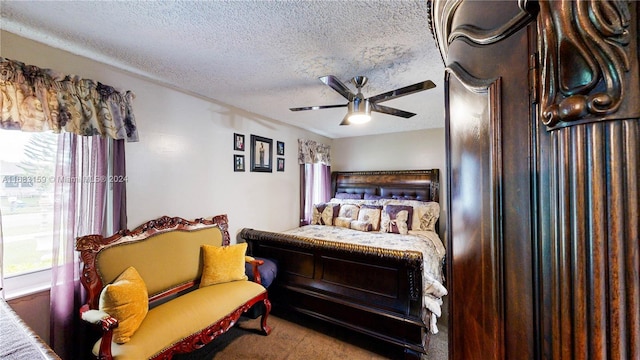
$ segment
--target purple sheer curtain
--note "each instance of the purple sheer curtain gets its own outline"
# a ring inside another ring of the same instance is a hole
[[[112,205],[111,228],[107,228],[107,235],[111,235],[122,229],[125,229],[127,224],[126,199],[126,178],[125,145],[125,140],[110,140],[112,152],[110,158],[112,162],[112,172],[114,181],[111,183],[112,187]]]
[[[301,220],[301,225],[308,224],[311,222],[313,211],[313,205],[319,203],[329,201],[331,197],[331,167],[327,165],[319,163],[303,165],[304,175],[304,179],[302,187],[304,189],[303,206],[304,214]]]
[[[321,202],[325,202],[329,200],[331,196],[331,189],[330,146],[306,139],[298,139],[298,162],[300,165],[300,226],[311,223],[313,205]]]
[[[82,264],[78,254],[74,248],[76,238],[83,235],[94,234],[110,235],[114,231],[127,226],[120,222],[127,217],[120,214],[127,207],[122,200],[124,196],[124,181],[111,183],[107,181],[116,171],[124,177],[124,140],[112,140],[97,136],[86,137],[64,132],[59,142],[54,195],[54,222],[51,297],[51,315],[50,346],[64,359],[84,358],[88,349],[78,345],[87,343],[83,338],[86,332],[79,320],[79,309],[85,300],[85,294],[80,282]],[[119,213],[118,218],[108,215],[106,210],[110,207]],[[117,190],[118,198],[114,197],[114,186]],[[116,156],[121,157],[117,160],[109,161]]]

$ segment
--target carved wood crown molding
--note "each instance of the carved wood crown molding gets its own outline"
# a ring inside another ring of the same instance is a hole
[[[527,0],[518,0],[517,3],[521,11],[509,21],[495,28],[489,29],[482,29],[472,24],[464,24],[454,25],[454,21],[456,13],[465,0],[433,0],[428,2],[429,12],[428,24],[446,66],[448,61],[446,61],[449,47],[454,41],[460,39],[478,45],[489,45],[498,42],[519,30],[535,19],[535,15],[537,11],[536,1]]]
[[[533,75],[535,83],[539,84],[540,102],[540,117],[549,130],[576,124],[616,119],[640,117],[640,110],[636,101],[640,96],[640,69],[638,54],[637,4],[632,1],[602,0],[597,1],[547,0],[534,1],[518,0],[519,13],[505,23],[490,29],[481,29],[471,24],[460,24],[455,22],[464,8],[465,0],[434,0],[429,2],[430,10],[429,25],[446,66],[449,47],[457,39],[479,46],[486,46],[500,41],[527,25],[530,21],[537,20],[539,71]]]
[[[564,1],[540,1],[540,11],[538,23],[539,49],[541,56],[541,115],[543,123],[550,129],[562,127],[577,123],[606,120],[608,115],[618,111],[629,88],[633,76],[630,72],[633,63],[638,64],[631,55],[634,39],[631,33],[631,15],[629,2],[608,0],[596,1]]]

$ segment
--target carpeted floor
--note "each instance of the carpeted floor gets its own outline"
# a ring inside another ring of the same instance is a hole
[[[260,334],[260,319],[251,319],[243,318],[229,331],[196,353],[188,356],[173,357],[175,359],[210,359],[221,360],[240,359],[245,360],[256,359],[299,360],[334,359],[352,360],[365,359],[402,359],[402,353],[399,349],[391,346],[384,342],[302,314],[280,314],[276,312],[268,317],[268,322],[272,328],[272,332],[268,337]],[[447,327],[447,313],[439,321],[439,333],[431,336],[431,340],[426,359],[431,360],[444,360],[448,358]]]

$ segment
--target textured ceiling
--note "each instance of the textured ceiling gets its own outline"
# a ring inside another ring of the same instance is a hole
[[[292,124],[332,138],[357,136],[443,127],[443,86],[444,68],[428,26],[427,2],[421,1],[305,1],[301,2],[245,1],[0,1],[1,29],[150,78],[165,84],[251,112],[257,116]],[[335,75],[347,85],[353,76],[362,75],[370,78],[362,93],[367,97],[429,79],[436,83],[436,88],[383,103],[418,115],[408,119],[373,112],[372,122],[361,125],[339,126],[347,108],[291,112],[290,107],[347,103],[345,99],[317,79],[325,75]]]

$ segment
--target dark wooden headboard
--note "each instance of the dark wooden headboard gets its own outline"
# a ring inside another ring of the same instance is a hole
[[[376,171],[332,172],[332,194],[335,198],[337,193],[360,194],[367,194],[389,198],[394,198],[412,199],[424,201],[432,201],[439,202],[439,190],[440,186],[438,169],[431,169],[427,170]]]

